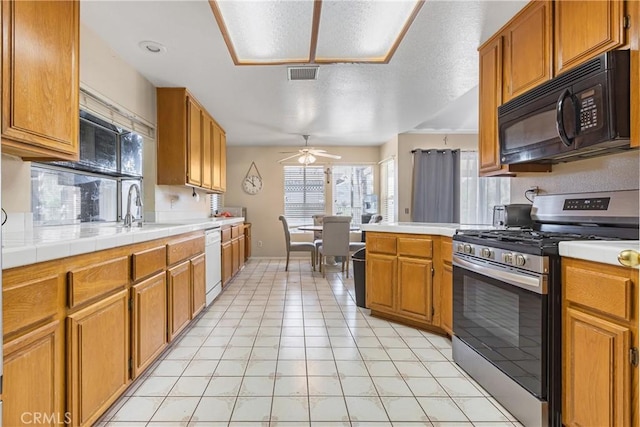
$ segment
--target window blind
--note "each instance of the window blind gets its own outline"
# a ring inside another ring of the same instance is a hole
[[[284,211],[285,217],[289,220],[293,219],[306,220],[310,223],[312,215],[322,215],[325,211],[324,170],[322,166],[292,166],[284,165]]]
[[[125,111],[123,107],[117,106],[99,98],[85,89],[81,87],[79,98],[80,109],[87,111],[114,125],[136,133],[145,137],[154,139],[154,126],[133,114]]]
[[[395,160],[392,158],[384,161],[380,164],[380,175],[381,201],[380,212],[385,222],[395,222]]]

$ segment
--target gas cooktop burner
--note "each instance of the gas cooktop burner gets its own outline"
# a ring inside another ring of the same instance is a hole
[[[558,232],[548,232],[529,229],[516,229],[514,230],[482,230],[466,232],[463,234],[484,239],[490,239],[500,241],[518,241],[536,243],[540,242],[547,243],[557,242],[571,240],[603,240],[603,237],[595,235]],[[608,241],[614,238],[608,237]]]

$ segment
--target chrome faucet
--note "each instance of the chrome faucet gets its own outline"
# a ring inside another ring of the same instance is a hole
[[[127,207],[127,212],[125,216],[123,221],[126,228],[131,228],[133,221],[134,223],[134,218],[131,212],[131,201],[134,188],[135,188],[136,192],[135,206],[142,207],[143,205],[141,198],[140,189],[138,185],[134,183],[130,187],[128,192]],[[143,224],[139,221],[138,225],[140,226]]]

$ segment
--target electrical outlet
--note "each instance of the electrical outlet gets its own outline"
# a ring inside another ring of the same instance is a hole
[[[262,248],[263,244],[263,243],[260,239],[257,243],[257,247]]]
[[[405,208],[405,214],[409,214],[409,208]]]

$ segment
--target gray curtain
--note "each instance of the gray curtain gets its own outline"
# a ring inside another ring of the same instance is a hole
[[[460,217],[460,150],[438,150],[434,149],[426,150],[418,150],[413,151],[413,166],[412,221],[417,222],[446,223],[459,223]]]

